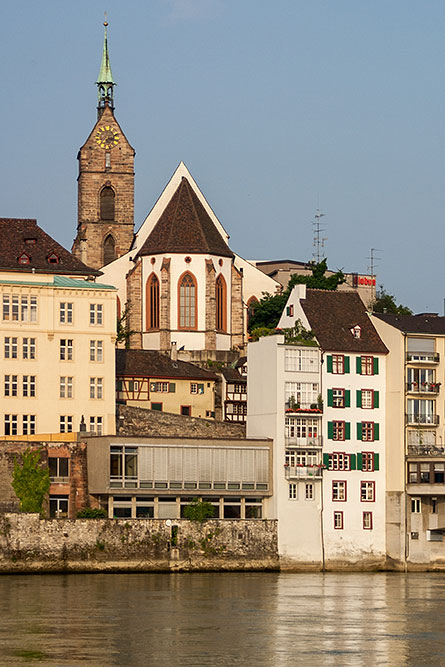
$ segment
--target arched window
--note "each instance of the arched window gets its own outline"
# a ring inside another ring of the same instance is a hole
[[[115,216],[115,194],[112,188],[107,186],[101,190],[100,197],[100,219],[113,221]]]
[[[110,233],[105,239],[103,245],[103,259],[104,265],[106,265],[113,261],[116,257],[115,246],[115,242],[113,237]]]
[[[179,307],[178,309],[179,329],[197,329],[197,293],[196,282],[191,273],[187,272],[182,275],[179,281],[178,288],[178,297]]]
[[[226,296],[227,292],[226,287],[226,283],[221,273],[216,280],[215,284],[216,300],[216,329],[222,331],[227,331],[227,315]]]
[[[249,326],[251,320],[254,314],[256,306],[259,304],[258,299],[254,296],[253,296],[248,300],[247,305],[247,326]]]
[[[146,326],[147,330],[159,328],[160,294],[160,287],[159,280],[153,272],[148,279],[146,285]]]

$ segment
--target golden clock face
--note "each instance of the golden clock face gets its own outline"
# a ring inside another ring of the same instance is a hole
[[[118,132],[114,130],[111,126],[107,125],[99,128],[95,136],[95,140],[98,145],[102,148],[106,150],[113,149],[117,145],[119,140],[119,136]]]

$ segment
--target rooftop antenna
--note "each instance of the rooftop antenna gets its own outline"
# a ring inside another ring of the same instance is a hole
[[[322,227],[322,218],[325,217],[325,214],[321,212],[318,207],[312,223],[314,235],[313,242],[313,246],[315,249],[312,255],[313,257],[313,261],[318,264],[322,260],[326,258],[323,251],[325,243],[328,239],[327,237],[322,237],[322,232],[326,231],[326,228]]]
[[[374,253],[383,253],[384,251],[380,249],[371,248],[370,252],[370,256],[367,258],[370,263],[368,267],[368,271],[370,272],[371,278],[371,282],[370,289],[372,294],[374,287],[374,282],[376,277],[375,272],[376,264],[382,259]]]

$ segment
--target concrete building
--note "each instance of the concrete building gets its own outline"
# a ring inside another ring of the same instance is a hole
[[[116,334],[116,291],[114,287],[94,282],[99,272],[84,265],[42,230],[34,220],[0,219],[0,288],[2,307],[0,323],[0,343],[2,363],[1,386],[0,434],[5,436],[78,431],[80,428],[94,432],[115,433],[115,374],[114,349]]]
[[[409,567],[433,565],[444,556],[442,543],[445,530],[445,415],[442,395],[445,378],[445,318],[430,314],[411,316],[403,316],[391,314],[373,314],[372,321],[389,350],[387,370],[387,437],[392,446],[387,451],[387,543],[388,555],[396,565]]]

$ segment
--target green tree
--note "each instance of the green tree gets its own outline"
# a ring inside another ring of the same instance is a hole
[[[127,302],[123,311],[121,315],[117,320],[117,329],[116,346],[122,342],[125,344],[125,348],[128,349],[130,348],[130,339],[132,334],[137,333],[130,329],[130,307]]]
[[[17,458],[14,464],[12,479],[12,487],[20,502],[20,510],[23,512],[34,512],[42,514],[44,500],[49,491],[50,483],[49,468],[41,466],[41,450],[32,450],[28,448],[23,455],[20,462]]]
[[[249,323],[249,332],[253,333],[255,329],[263,328],[271,330],[270,334],[277,326],[280,318],[293,287],[297,284],[306,284],[308,288],[317,289],[321,289],[336,290],[339,285],[345,282],[344,273],[340,270],[330,276],[326,276],[327,266],[327,260],[323,259],[320,263],[311,263],[311,268],[312,274],[306,275],[294,274],[290,279],[286,290],[280,294],[272,295],[268,293],[264,293],[258,304],[255,307],[254,313]],[[260,335],[266,335],[263,331]]]
[[[387,293],[381,284],[376,295],[376,299],[372,305],[373,312],[380,313],[392,313],[400,315],[413,315],[411,309],[401,304],[397,305],[394,295]]]
[[[207,519],[214,517],[214,509],[212,504],[206,501],[201,502],[195,499],[184,508],[184,518],[202,523]]]

